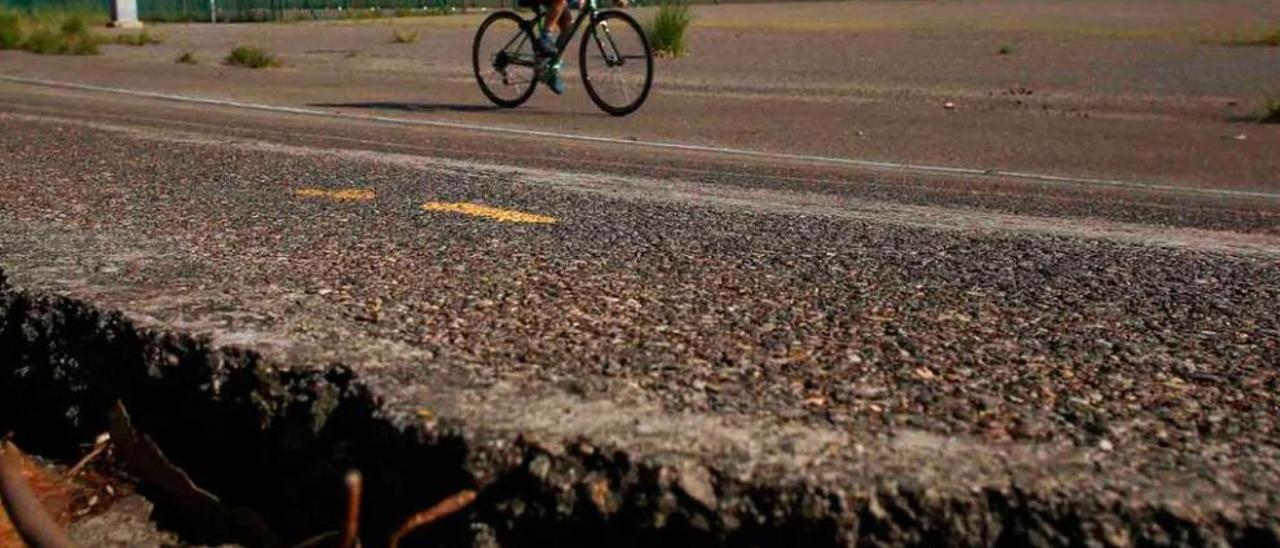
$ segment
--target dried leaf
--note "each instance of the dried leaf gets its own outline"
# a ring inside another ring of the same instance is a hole
[[[213,494],[197,486],[184,471],[171,463],[156,444],[150,438],[134,429],[130,418],[122,403],[117,401],[110,417],[111,436],[117,445],[118,451],[130,471],[149,486],[159,489],[179,504],[194,508],[204,508],[221,505],[220,500]]]
[[[110,419],[110,435],[119,455],[130,472],[141,480],[142,485],[151,489],[167,503],[182,513],[186,519],[200,522],[199,527],[215,536],[214,541],[237,541],[253,545],[276,545],[276,539],[263,518],[251,510],[226,506],[215,495],[200,487],[180,468],[172,463],[149,437],[135,429],[126,409],[118,400],[112,409]]]
[[[44,508],[55,526],[63,530],[72,521],[72,504],[81,488],[59,475],[52,472],[24,454],[13,443],[3,442],[2,451],[7,462],[16,464],[17,474]],[[4,507],[0,506],[0,548],[19,547],[26,546]],[[6,505],[13,504],[13,501],[7,501]]]

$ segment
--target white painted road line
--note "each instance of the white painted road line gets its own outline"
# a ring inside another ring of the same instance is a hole
[[[0,75],[0,81],[57,88],[108,93],[194,104],[199,104],[320,117],[413,126],[432,127],[639,147],[664,149],[821,164],[840,165],[912,173],[954,175],[970,177],[996,177],[1056,185],[1113,187],[1147,191],[1280,200],[1280,193],[1242,190],[1185,187],[1155,183],[1064,176],[1026,172],[928,165],[797,154],[777,153],[731,148],[658,141],[635,140],[468,123],[351,114],[332,111],[182,95],[6,75]]]

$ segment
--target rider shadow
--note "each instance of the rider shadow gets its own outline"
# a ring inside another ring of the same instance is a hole
[[[465,104],[431,103],[378,102],[353,102],[351,103],[313,103],[308,106],[326,108],[353,108],[379,110],[395,110],[409,112],[493,112],[505,110],[500,107],[489,105]]]
[[[312,103],[307,106],[322,108],[361,109],[396,111],[422,113],[445,112],[470,113],[497,113],[551,115],[577,115],[590,116],[595,114],[580,113],[569,111],[541,110],[536,107],[526,106],[519,109],[509,109],[485,104],[384,102],[378,102],[320,103]]]

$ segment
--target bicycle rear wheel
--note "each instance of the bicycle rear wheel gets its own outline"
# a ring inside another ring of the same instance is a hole
[[[473,45],[473,70],[482,93],[496,105],[507,108],[517,107],[529,99],[536,87],[537,58],[534,49],[534,38],[527,23],[515,13],[503,11],[490,15],[477,30]]]
[[[652,84],[654,61],[649,43],[639,24],[629,15],[620,11],[608,10],[599,13],[594,17],[581,40],[579,62],[585,89],[595,104],[610,115],[621,116],[630,114],[640,107],[646,99]]]

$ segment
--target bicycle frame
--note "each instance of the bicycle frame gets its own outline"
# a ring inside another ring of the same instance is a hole
[[[566,46],[577,33],[582,24],[594,16],[599,10],[596,0],[582,0],[583,4],[572,24],[563,42]],[[526,21],[522,28],[527,29],[531,35],[539,35],[546,24],[547,9],[541,4],[536,4],[534,8],[534,17]],[[552,64],[559,63],[563,57],[567,47],[560,47],[547,63]],[[524,38],[523,32],[510,40],[501,50],[505,51],[518,41]],[[518,59],[507,60],[512,64],[538,67],[537,63],[522,62]],[[612,46],[612,37],[608,35],[606,29],[606,35]]]
[[[569,31],[566,38],[562,40],[564,47],[559,47],[550,61],[551,64],[560,63],[568,44],[577,33],[583,22],[594,16],[598,9],[597,0],[582,0],[582,6]],[[536,36],[543,29],[546,24],[547,9],[539,3],[535,8],[535,16],[530,22],[535,26],[531,31]]]

